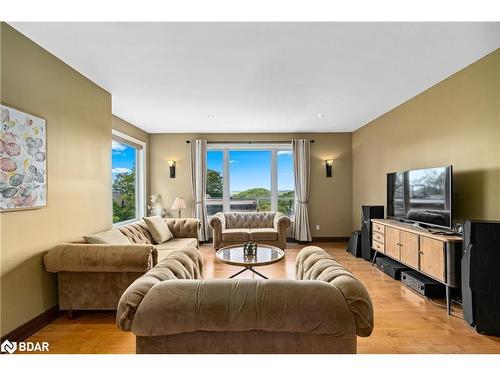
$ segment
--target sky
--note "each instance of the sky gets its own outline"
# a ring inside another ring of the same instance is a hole
[[[236,192],[243,191],[252,188],[262,188],[271,189],[271,151],[260,150],[242,151],[233,150],[229,152],[230,172],[230,192]],[[278,151],[278,190],[294,190],[293,165],[293,160],[291,151]],[[207,152],[207,165],[209,169],[223,172],[223,155],[222,151],[214,151]]]
[[[127,173],[131,171],[135,164],[136,156],[136,149],[128,145],[112,141],[112,175],[113,181],[118,173]]]

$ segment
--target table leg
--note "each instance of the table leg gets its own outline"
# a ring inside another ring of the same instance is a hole
[[[246,270],[250,270],[254,274],[256,274],[264,279],[268,279],[269,278],[255,270],[253,267],[246,267],[236,273],[230,276],[229,277],[229,278],[233,278],[246,271]]]
[[[378,254],[378,252],[376,249],[372,260],[371,261],[371,265],[373,266],[375,261]]]
[[[247,267],[244,268],[236,273],[228,277],[231,278],[235,278],[233,277],[237,276],[242,273],[248,269]]]
[[[451,290],[450,286],[446,285],[446,302],[447,314],[450,315],[451,315]]]
[[[254,273],[255,274],[256,274],[264,279],[268,279],[269,278],[264,275],[260,273],[253,268],[252,267],[248,267],[248,269]]]

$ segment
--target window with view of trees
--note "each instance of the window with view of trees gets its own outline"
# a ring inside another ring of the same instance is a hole
[[[143,148],[141,144],[136,145],[131,142],[115,136],[114,135],[112,143],[112,194],[113,216],[112,220],[114,225],[129,221],[138,220],[143,214],[143,173]]]
[[[221,211],[279,211],[289,216],[293,216],[295,191],[294,190],[293,159],[290,145],[276,144],[277,145],[259,146],[217,145],[209,148],[207,152],[207,211],[209,216]]]

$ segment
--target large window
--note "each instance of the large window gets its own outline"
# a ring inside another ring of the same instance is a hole
[[[144,187],[144,153],[145,143],[113,130],[112,151],[112,187],[113,225],[119,225],[138,220],[144,215],[145,190]]]
[[[293,215],[295,193],[294,188],[293,161],[291,145],[287,144],[250,145],[228,144],[209,144],[207,155],[207,210],[209,216],[222,211],[279,211],[290,216]]]

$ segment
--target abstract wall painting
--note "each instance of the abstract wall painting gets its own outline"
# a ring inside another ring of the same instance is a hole
[[[46,120],[3,105],[0,105],[1,115],[0,152],[0,211],[20,210],[38,208],[46,206],[47,170]]]

